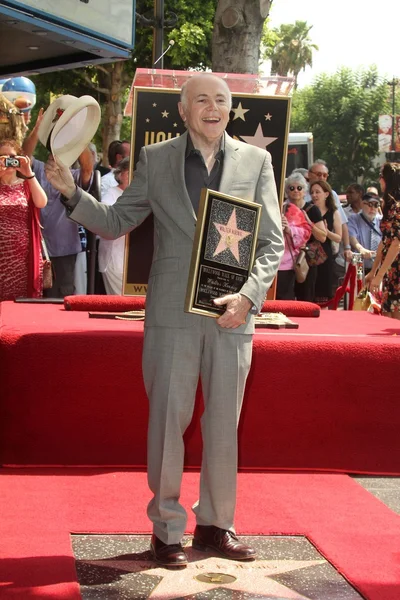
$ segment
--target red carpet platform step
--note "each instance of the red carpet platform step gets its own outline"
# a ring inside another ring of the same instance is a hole
[[[242,469],[334,471],[377,474],[400,474],[400,450],[399,437],[400,407],[396,385],[396,376],[400,359],[400,321],[361,312],[321,311],[320,318],[292,317],[300,326],[295,330],[256,330],[253,341],[254,351],[239,428],[239,464]],[[34,305],[3,302],[0,307],[0,465],[18,465],[145,466],[148,405],[142,378],[143,322],[89,319],[87,311],[66,311],[62,305]],[[194,419],[186,434],[186,466],[195,468],[200,465],[202,448],[199,421],[202,407],[200,393]]]

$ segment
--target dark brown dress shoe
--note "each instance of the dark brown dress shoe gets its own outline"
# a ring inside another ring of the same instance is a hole
[[[151,540],[151,549],[155,562],[166,567],[186,567],[188,560],[181,544],[171,544],[169,545],[164,543],[153,534]]]
[[[196,525],[192,547],[197,550],[204,551],[214,551],[226,558],[236,560],[254,560],[256,557],[256,550],[238,540],[237,536],[230,531],[213,526],[206,526]]]

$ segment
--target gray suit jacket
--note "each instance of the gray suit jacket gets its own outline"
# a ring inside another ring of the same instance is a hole
[[[81,199],[69,217],[105,238],[115,239],[137,227],[152,211],[154,215],[154,255],[149,278],[146,302],[146,326],[188,327],[198,322],[199,316],[185,313],[183,309],[196,223],[196,217],[185,186],[184,167],[187,137],[186,133],[177,138],[142,148],[133,181],[114,205],[110,207],[99,203],[87,193],[82,192]],[[260,308],[277,271],[284,247],[279,206],[273,172],[269,153],[253,146],[234,140],[225,133],[225,153],[220,192],[262,204],[259,234],[256,251],[256,260],[250,276],[240,291]],[[249,313],[246,324],[234,329],[223,329],[226,333],[252,333],[254,329],[254,319]]]

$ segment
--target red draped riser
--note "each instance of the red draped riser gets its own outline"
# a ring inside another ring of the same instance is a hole
[[[303,316],[291,317],[300,325],[297,330],[257,330],[254,336],[254,352],[239,430],[240,468],[248,470],[306,470],[393,474],[400,474],[400,447],[398,440],[400,417],[396,377],[400,356],[400,322],[388,318],[361,312],[337,311],[322,311],[318,318]],[[65,310],[64,305],[30,304],[3,302],[1,306],[0,369],[0,462],[5,465],[145,466],[148,405],[141,374],[141,357],[143,341],[143,322],[88,318],[87,310]],[[196,468],[201,463],[201,438],[199,424],[201,409],[201,392],[199,388],[195,417],[186,434],[186,466]]]

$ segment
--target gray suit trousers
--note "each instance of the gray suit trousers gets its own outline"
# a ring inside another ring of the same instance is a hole
[[[252,334],[233,334],[218,327],[214,318],[199,316],[193,328],[146,327],[143,357],[143,370],[145,385],[150,405],[148,440],[148,478],[149,486],[154,495],[148,506],[148,515],[153,524],[154,534],[166,544],[179,543],[184,533],[187,521],[187,513],[179,501],[184,461],[183,435],[192,418],[198,381],[201,376],[205,409],[201,419],[203,446],[199,500],[193,507],[199,525],[212,525],[225,529],[233,529],[236,495],[237,461],[237,430],[247,375],[250,369],[252,349]]]

